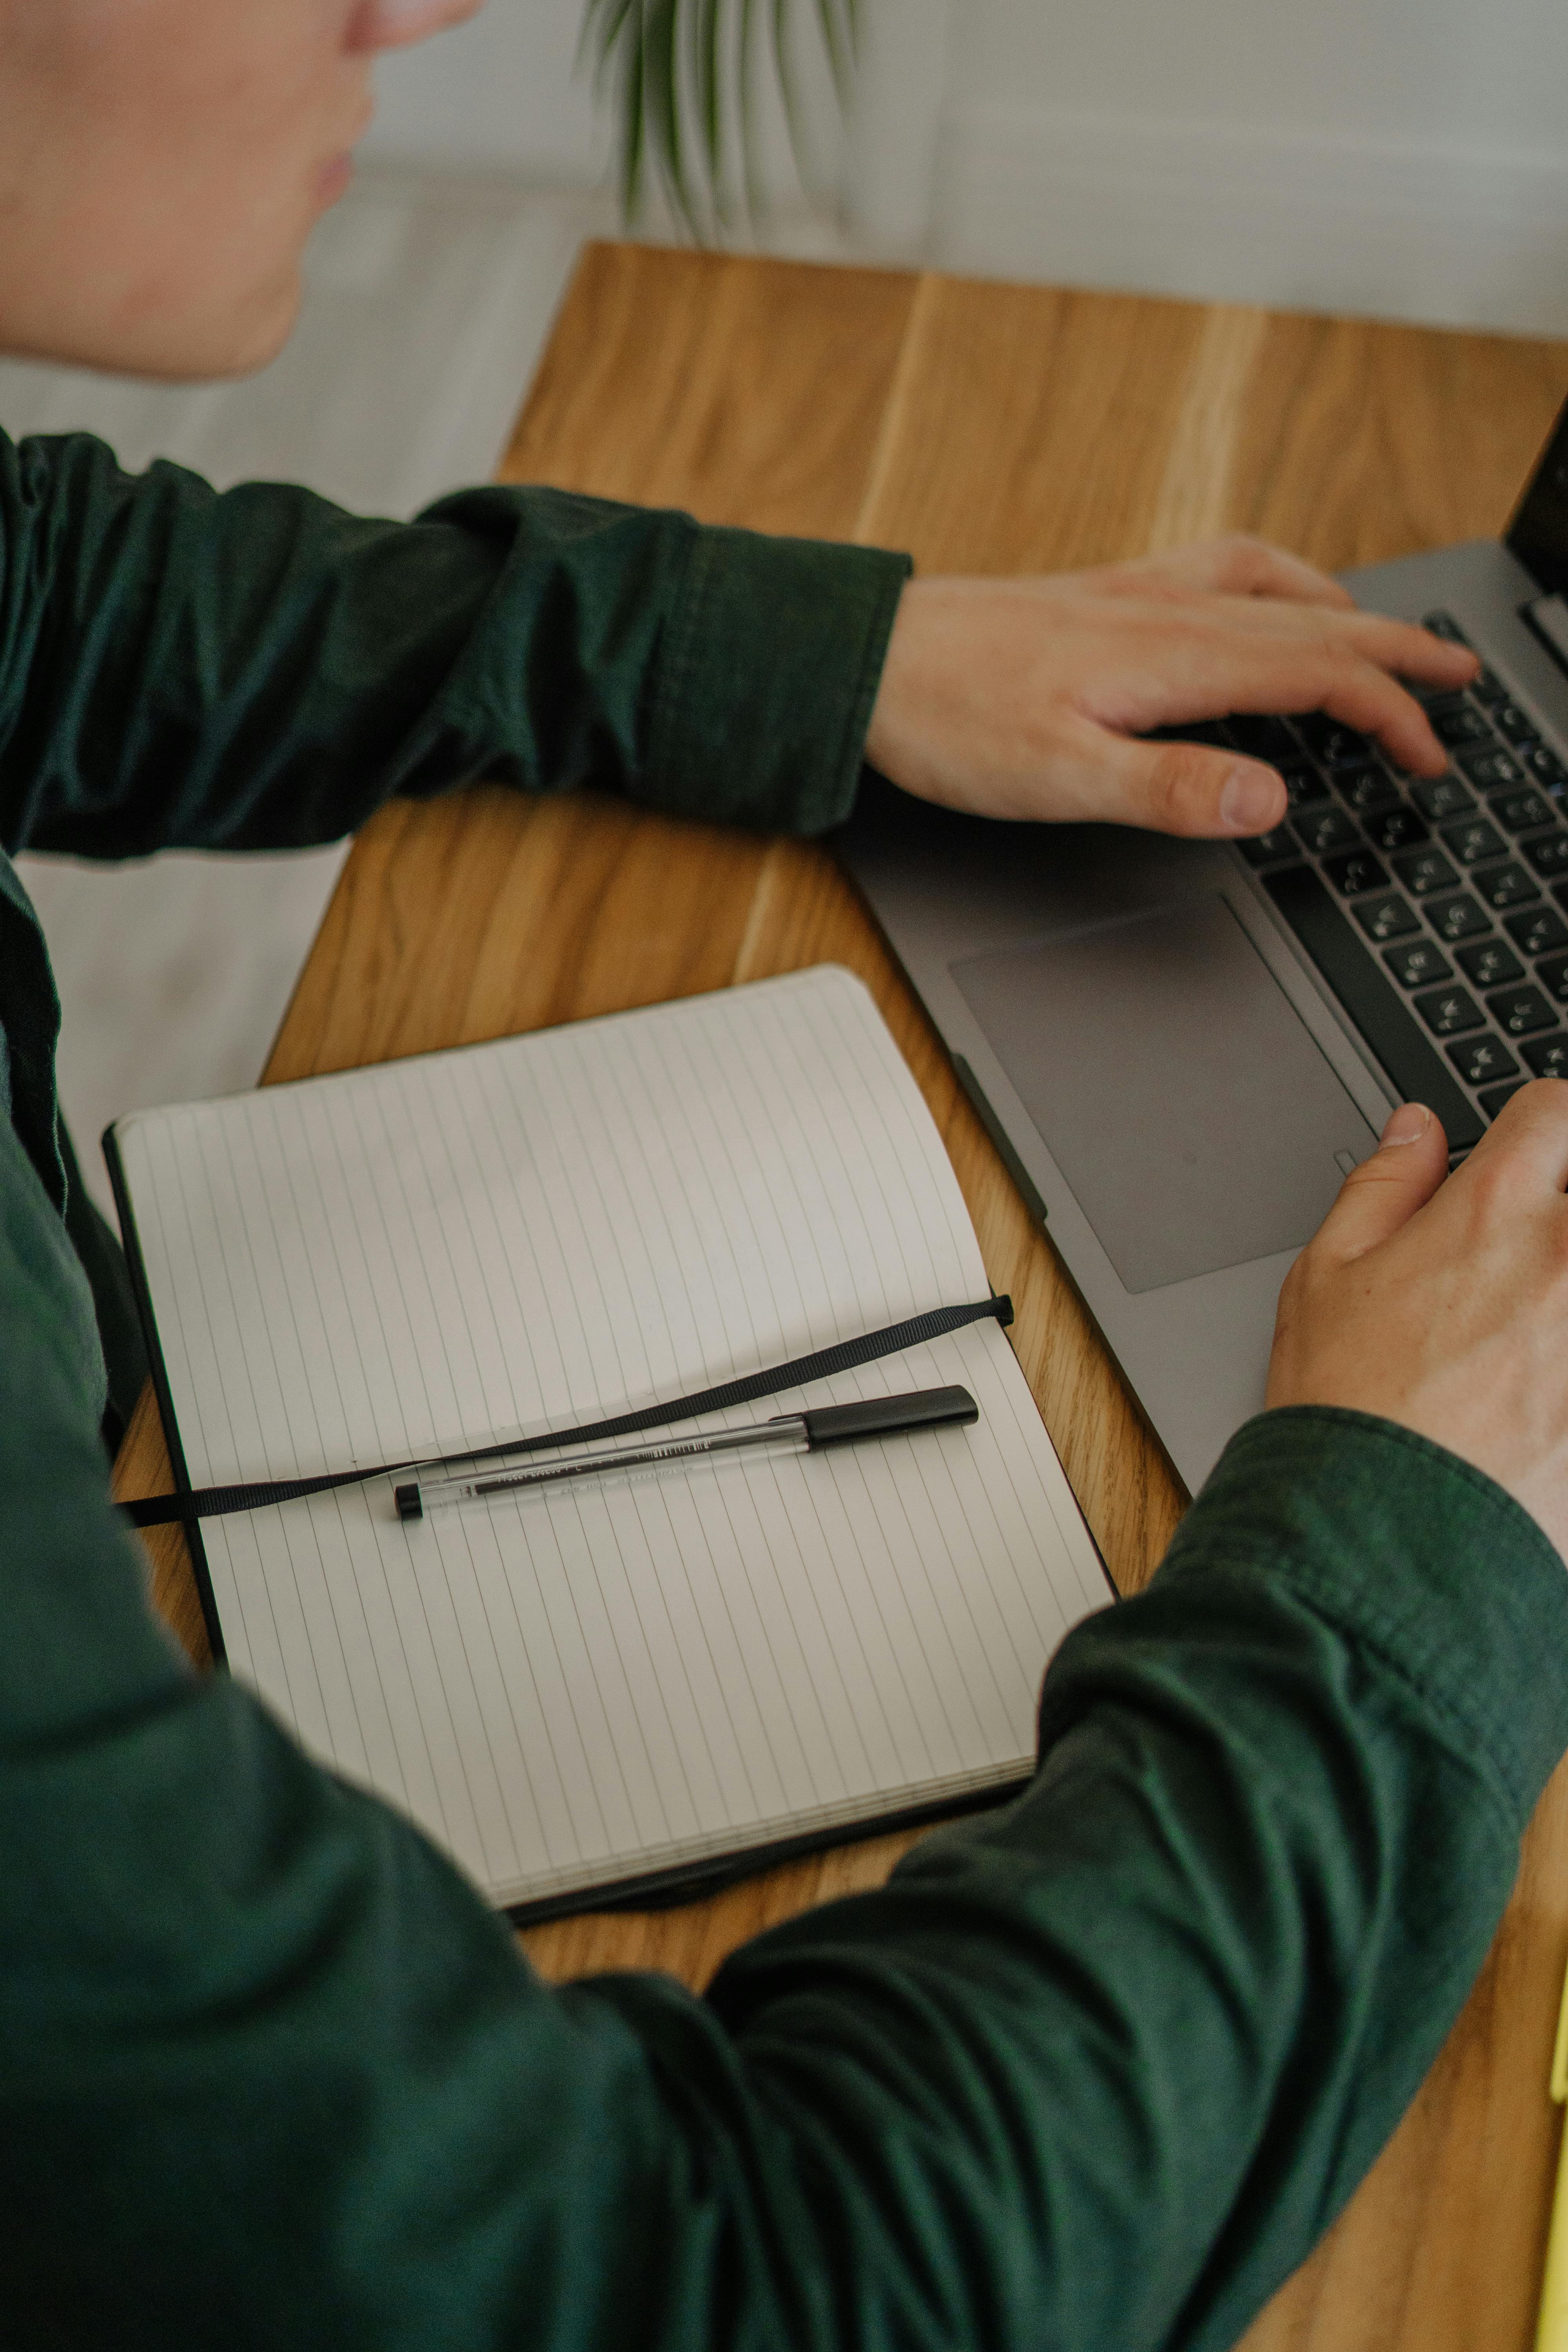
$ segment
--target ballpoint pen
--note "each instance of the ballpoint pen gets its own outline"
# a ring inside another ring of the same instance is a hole
[[[615,1475],[652,1474],[750,1452],[797,1454],[935,1427],[973,1424],[980,1416],[973,1397],[963,1387],[946,1387],[798,1412],[744,1428],[640,1442],[616,1450],[558,1456],[548,1463],[492,1469],[466,1477],[416,1479],[396,1486],[394,1497],[400,1518],[419,1519],[434,1509]]]
[[[1566,2137],[1560,2147],[1534,2352],[1568,2352],[1568,2140]],[[1561,2106],[1568,2102],[1568,1979],[1565,1975],[1554,2045],[1550,2083],[1551,2098]]]

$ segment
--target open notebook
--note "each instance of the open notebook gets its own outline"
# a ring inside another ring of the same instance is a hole
[[[1041,1671],[1065,1630],[1108,1596],[1098,1559],[1004,1331],[990,1318],[909,1351],[700,1424],[706,1426],[959,1382],[979,1402],[976,1426],[484,1503],[400,1522],[388,1480],[204,1523],[193,1549],[219,1651],[320,1759],[407,1811],[499,1904],[539,1914],[595,1892],[670,1889],[706,1871],[1001,1791],[1028,1774]],[[667,1399],[988,1291],[976,1238],[933,1121],[868,992],[842,968],[826,967],[702,998],[121,1120],[106,1139],[180,1486],[284,1478],[444,1452]]]

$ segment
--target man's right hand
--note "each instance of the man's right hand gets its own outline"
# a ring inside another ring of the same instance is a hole
[[[1282,820],[1288,803],[1281,776],[1263,761],[1194,742],[1142,740],[1150,730],[1247,714],[1318,711],[1375,737],[1396,765],[1422,775],[1441,774],[1447,755],[1407,682],[1451,692],[1469,684],[1479,667],[1474,654],[1411,625],[1357,610],[1342,586],[1300,560],[1242,536],[1115,565],[1036,578],[916,578],[903,589],[865,747],[870,762],[910,794],[976,814],[1050,822],[1099,821],[1211,838],[1259,833]]]
[[[1447,1141],[1435,1116],[1406,1103],[1389,1120],[1379,1150],[1348,1179],[1322,1227],[1299,1258],[1282,1287],[1268,1387],[1268,1405],[1323,1404],[1356,1409],[1413,1428],[1485,1472],[1517,1498],[1568,1557],[1568,1082],[1553,1079],[1531,1083],[1512,1098],[1463,1166],[1446,1181]]]

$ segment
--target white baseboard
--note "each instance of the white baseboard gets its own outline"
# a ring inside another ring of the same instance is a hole
[[[1199,122],[1061,113],[1023,105],[972,104],[952,110],[942,131],[932,257],[943,267],[1006,276],[1552,335],[1568,334],[1568,154],[1520,154],[1369,142]]]

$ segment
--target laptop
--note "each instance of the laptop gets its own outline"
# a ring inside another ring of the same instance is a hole
[[[1024,1196],[1039,1217],[1183,1480],[1195,1491],[1235,1429],[1261,1405],[1278,1293],[1285,1273],[1399,1100],[1419,1097],[1440,1116],[1457,1162],[1515,1090],[1534,1075],[1568,1075],[1568,408],[1563,411],[1504,541],[1467,543],[1347,574],[1356,601],[1473,646],[1486,666],[1472,689],[1422,698],[1451,762],[1436,781],[1400,774],[1368,739],[1324,717],[1244,718],[1171,732],[1242,750],[1279,766],[1289,790],[1288,818],[1266,838],[1237,844],[1181,843],[1108,826],[1034,826],[969,818],[908,799],[872,778],[837,844]]]

